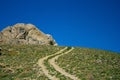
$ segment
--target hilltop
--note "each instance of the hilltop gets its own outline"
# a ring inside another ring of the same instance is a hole
[[[57,44],[50,34],[46,34],[44,33],[35,26],[31,24],[25,24],[21,23],[23,24],[16,24],[12,26],[9,26],[0,32],[0,80],[120,80],[120,54],[113,52],[101,50],[85,48],[76,47],[60,46],[56,46]]]
[[[32,44],[47,45],[54,45],[56,46],[57,44],[50,34],[46,34],[44,33],[35,26],[36,25],[30,24],[18,23],[12,26],[9,26],[4,29],[0,32],[0,44],[15,44],[13,45],[17,44],[15,45],[22,44]]]
[[[0,44],[0,80],[120,80],[120,54],[113,52],[101,50],[85,48],[72,47],[68,47],[45,45],[35,45],[31,44],[25,45],[27,44],[21,45],[15,45],[3,44],[5,45]]]

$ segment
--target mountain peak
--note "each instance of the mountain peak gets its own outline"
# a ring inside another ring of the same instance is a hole
[[[18,23],[12,26],[9,26],[1,31],[0,34],[0,43],[9,44],[33,44],[48,45],[57,45],[57,44],[50,34],[46,34],[44,33],[35,26],[36,25],[30,24]]]

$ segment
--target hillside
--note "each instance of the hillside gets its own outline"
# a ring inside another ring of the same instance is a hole
[[[49,79],[56,80],[120,80],[120,54],[115,53],[113,52],[100,50],[85,48],[62,47],[58,46],[36,45],[4,45],[0,44],[0,80],[51,80]]]

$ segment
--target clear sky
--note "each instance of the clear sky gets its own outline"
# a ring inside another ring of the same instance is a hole
[[[52,34],[55,39],[59,45],[72,46],[78,46],[82,47],[95,48],[120,52],[120,0],[0,0],[0,31],[4,28],[9,25],[13,25],[17,23],[31,23],[35,25],[41,30],[46,33]]]

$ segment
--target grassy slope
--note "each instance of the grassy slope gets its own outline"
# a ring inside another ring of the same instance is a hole
[[[115,53],[107,51],[97,50],[93,49],[81,48],[75,48],[73,51],[68,54],[66,54],[63,56],[59,57],[59,58],[56,62],[63,68],[68,72],[72,74],[76,74],[75,75],[83,80],[120,80],[120,54]]]
[[[57,60],[58,64],[68,72],[72,74],[74,74],[83,80],[88,80],[89,78],[93,78],[96,80],[115,80],[120,79],[120,54],[118,54],[106,51],[91,49],[79,48],[75,48],[72,52],[63,56],[62,56]],[[48,80],[48,78],[44,75],[42,71],[40,72],[37,71],[42,69],[37,65],[37,63],[38,59],[54,53],[60,50],[61,49],[63,49],[63,47],[46,46],[32,45],[20,45],[16,46],[8,45],[0,45],[0,46],[2,49],[2,54],[0,57],[0,80],[21,80],[25,79],[30,80],[30,79],[43,80]]]
[[[61,49],[63,48],[61,47],[48,46],[26,45],[15,46],[5,45],[1,45],[2,49],[3,49],[1,53],[3,54],[0,57],[0,80],[22,80],[26,79],[28,80],[33,79],[40,80],[38,79],[44,80],[48,80],[48,78],[41,72],[43,71],[39,72],[37,71],[40,70],[40,69],[37,64],[38,60],[39,59],[46,56],[54,53],[60,50]]]

